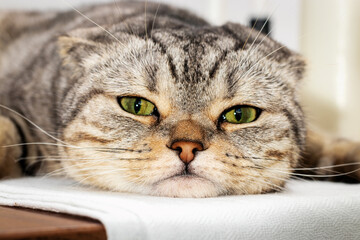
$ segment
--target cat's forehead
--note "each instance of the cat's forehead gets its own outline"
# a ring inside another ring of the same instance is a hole
[[[177,30],[161,30],[154,32],[151,39],[159,47],[162,54],[166,58],[177,89],[174,93],[179,104],[186,102],[190,104],[184,105],[189,111],[192,105],[195,111],[200,106],[205,106],[214,99],[223,98],[232,98],[236,95],[241,95],[243,101],[255,104],[260,101],[269,102],[269,94],[265,91],[279,91],[279,85],[285,86],[284,80],[290,75],[285,69],[290,66],[292,53],[281,45],[261,34],[238,24],[227,24],[220,27],[186,28]],[[283,69],[278,68],[281,65]],[[272,53],[276,54],[275,58]]]
[[[282,45],[253,29],[251,29],[240,24],[228,23],[221,26],[182,27],[180,28],[164,28],[153,30],[150,36],[151,40],[159,43],[164,47],[168,48],[177,47],[181,47],[186,52],[190,54],[194,52],[201,55],[206,52],[205,47],[208,50],[231,51],[245,50],[261,44],[262,48],[266,48],[273,49]],[[287,50],[285,49],[280,51],[280,53]]]

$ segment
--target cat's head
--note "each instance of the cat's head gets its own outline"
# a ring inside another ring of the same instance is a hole
[[[100,29],[77,30],[59,39],[60,51],[64,61],[63,76],[73,80],[74,84],[63,103],[61,136],[70,146],[62,149],[69,159],[62,162],[67,174],[77,180],[106,189],[172,197],[210,197],[228,194],[249,194],[269,192],[280,188],[297,162],[305,140],[304,120],[298,97],[298,85],[304,71],[304,63],[301,57],[274,41],[255,31],[237,24],[228,23],[220,27],[189,27],[158,29],[147,35],[135,34],[121,30],[115,26],[109,29],[112,36]]]

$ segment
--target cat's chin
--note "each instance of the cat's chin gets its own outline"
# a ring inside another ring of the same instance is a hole
[[[186,175],[184,176],[176,176],[163,180],[159,182],[155,185],[152,193],[153,195],[169,197],[197,198],[211,197],[215,197],[221,195],[221,190],[212,182],[204,178],[199,177],[194,175]]]

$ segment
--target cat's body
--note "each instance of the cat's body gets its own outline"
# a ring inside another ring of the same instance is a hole
[[[0,13],[0,103],[22,114],[52,136],[48,136],[15,113],[5,108],[1,108],[0,145],[18,144],[22,142],[57,143],[57,146],[43,144],[2,148],[0,152],[0,174],[17,176],[24,172],[50,172],[59,169],[78,181],[106,189],[164,196],[203,197],[231,194],[263,193],[280,189],[303,158],[304,165],[314,167],[329,159],[329,164],[351,162],[358,156],[357,146],[349,142],[333,145],[347,150],[336,151],[338,156],[319,139],[306,141],[305,119],[298,98],[299,84],[304,72],[304,63],[300,56],[267,37],[240,25],[229,23],[219,27],[215,27],[185,11],[156,4],[148,3],[145,12],[145,4],[121,2],[81,9],[81,14],[75,11],[60,13]],[[253,118],[243,123],[230,123],[228,112],[232,110],[239,111],[237,117],[246,115],[246,111],[252,112]],[[145,99],[155,105],[150,114],[134,114],[135,106],[145,106]],[[132,110],[127,109],[126,101],[132,101],[130,97],[136,97]],[[25,156],[17,164],[14,160]]]

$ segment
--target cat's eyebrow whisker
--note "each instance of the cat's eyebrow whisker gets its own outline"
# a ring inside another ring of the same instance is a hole
[[[145,0],[144,5],[145,3],[145,11],[144,15],[145,27],[145,33],[146,41],[148,41],[147,25],[147,6],[148,0]]]
[[[242,47],[242,49],[243,51],[252,33],[255,28],[256,25],[259,18],[259,16],[258,16],[255,21],[246,39]]]
[[[263,37],[259,43],[255,48],[253,48],[253,44],[255,43],[257,39],[260,35],[260,34],[263,29],[263,28],[269,19],[269,17],[264,24],[260,31],[253,42],[252,42],[251,46],[250,46],[245,58],[241,61],[240,65],[241,65],[246,61],[248,56],[249,56],[259,48],[264,40],[268,38],[267,37],[271,34],[272,30],[272,29],[265,35]]]
[[[271,29],[264,37],[263,35],[263,37],[258,45],[254,48],[252,48],[250,47],[247,54],[246,55],[241,61],[239,64],[241,66],[242,66],[249,56],[259,48],[264,40],[269,36],[272,31]],[[243,75],[247,73],[247,71],[239,78],[241,79]],[[234,87],[233,85],[232,87]],[[236,84],[236,81],[235,82]]]
[[[257,65],[262,61],[275,53],[283,48],[285,48],[285,46],[282,46],[274,50],[265,56],[260,59],[241,76],[241,78],[246,78]]]
[[[117,1],[115,0],[113,0],[113,2],[115,5],[115,6],[117,9],[119,13],[120,14],[121,14],[121,10],[119,6]],[[131,26],[127,21],[126,24],[128,28],[132,35],[133,34],[134,34],[133,28]]]
[[[152,26],[150,34],[150,38],[152,38],[153,31],[154,29],[157,16],[161,3],[160,0],[158,1],[158,5],[153,19]]]
[[[272,29],[264,36],[263,37],[259,44],[253,49],[253,45],[256,41],[260,35],[263,29],[269,20],[275,12],[279,6],[279,4],[278,4],[267,18],[262,27],[258,33],[254,40],[250,46],[248,52],[244,58],[240,63],[240,66],[247,60],[249,56],[259,48],[264,40],[269,36],[272,31]],[[246,76],[250,73],[254,66],[256,66],[259,62],[263,60],[263,58],[259,60],[258,60],[253,66],[244,73],[241,75],[240,79],[243,78],[248,77]],[[274,53],[270,53],[270,55],[272,54]],[[268,57],[268,54],[267,56],[264,57]],[[248,40],[247,38],[246,42]],[[278,51],[277,49],[276,51]],[[249,35],[250,37],[250,34]],[[245,47],[245,44],[244,45]]]
[[[277,10],[280,4],[279,2],[278,4],[272,11],[267,18],[260,30],[259,30],[257,35],[254,40],[250,46],[249,50],[251,50],[251,49],[253,45],[256,41],[260,35],[266,25],[270,19]],[[247,41],[251,34],[251,32],[250,33],[243,47],[244,48]],[[252,31],[253,31],[254,28],[256,23],[255,22],[254,25],[251,31]],[[257,17],[256,21],[257,23],[258,18]],[[269,33],[265,35],[268,36],[270,32]]]

